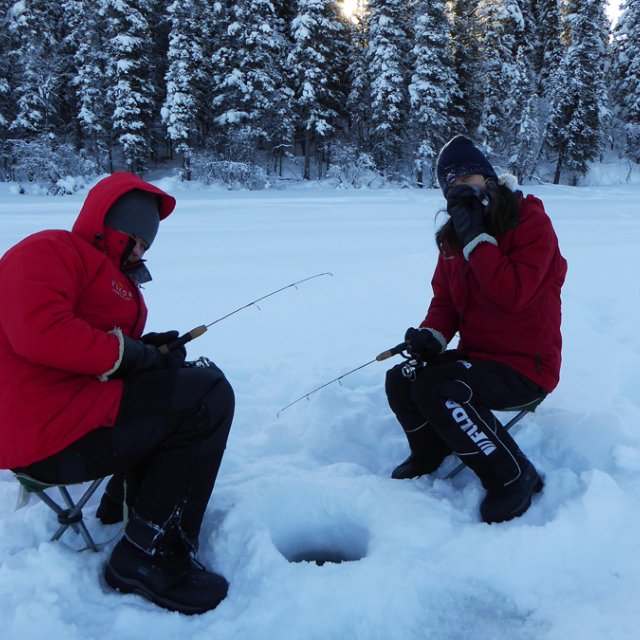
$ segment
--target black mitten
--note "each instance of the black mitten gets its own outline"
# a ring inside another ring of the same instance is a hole
[[[440,354],[444,350],[444,346],[434,335],[432,331],[427,328],[418,329],[411,327],[405,332],[405,340],[408,345],[408,350],[412,355],[424,358]]]
[[[119,378],[126,378],[132,375],[143,372],[182,367],[186,358],[186,350],[183,345],[171,351],[167,355],[163,355],[155,346],[143,343],[141,340],[135,340],[123,335],[124,342],[123,355],[120,363],[116,370],[109,377],[110,379]]]
[[[486,231],[484,221],[484,217],[488,200],[486,193],[477,187],[470,185],[463,184],[451,188],[447,193],[447,211],[451,217],[452,222],[457,235],[464,247]]]
[[[145,344],[149,344],[158,347],[174,341],[179,337],[179,332],[175,330],[163,332],[150,332],[145,334],[139,339]]]
[[[163,332],[150,332],[142,336],[140,339],[144,344],[152,345],[158,348],[162,346],[171,344],[177,340],[179,336],[179,332],[175,330]],[[174,346],[168,354],[163,354],[167,362],[167,368],[180,368],[184,365],[186,358],[186,348],[182,345]]]

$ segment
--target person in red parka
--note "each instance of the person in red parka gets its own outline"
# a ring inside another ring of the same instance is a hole
[[[99,181],[88,194],[72,230],[46,230],[31,235],[7,251],[0,262],[0,467],[28,474],[47,483],[75,483],[110,475],[125,482],[129,516],[122,539],[116,544],[105,567],[106,582],[117,590],[139,593],[162,607],[194,614],[214,608],[226,596],[228,585],[224,578],[203,568],[195,559],[201,523],[220,467],[234,412],[234,392],[220,369],[204,358],[205,368],[186,361],[186,349],[181,345],[164,353],[158,348],[175,342],[178,331],[143,334],[147,313],[140,286],[151,279],[142,257],[153,242],[160,224],[174,209],[176,199],[131,173],[117,172]],[[111,521],[123,518],[123,503],[114,505],[119,515]],[[110,503],[105,493],[101,510]]]
[[[392,472],[392,478],[407,479],[434,472],[452,451],[477,474],[487,492],[479,508],[484,523],[503,522],[521,515],[529,508],[533,495],[544,488],[538,472],[491,411],[522,407],[541,400],[558,385],[561,360],[561,290],[568,266],[560,253],[556,234],[540,200],[515,190],[514,176],[498,176],[482,152],[466,137],[458,134],[443,147],[437,161],[437,178],[447,202],[448,219],[435,235],[440,254],[432,281],[433,296],[426,316],[418,328],[409,328],[404,336],[409,350],[419,364],[413,371],[397,366],[387,372],[386,391],[390,406],[404,430],[410,446],[410,456]],[[455,350],[445,351],[457,333],[460,337]]]

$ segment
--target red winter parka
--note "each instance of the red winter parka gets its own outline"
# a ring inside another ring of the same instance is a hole
[[[48,230],[31,235],[6,252],[0,260],[0,445],[0,469],[26,466],[58,452],[97,427],[114,425],[124,387],[121,380],[101,381],[100,377],[113,370],[120,357],[120,341],[112,331],[117,328],[129,337],[140,338],[146,320],[147,310],[140,291],[119,269],[120,261],[127,239],[120,233],[104,227],[104,218],[111,205],[126,192],[137,188],[160,197],[160,219],[167,217],[176,205],[174,198],[130,173],[120,172],[103,179],[90,190],[71,232],[62,230]]]
[[[457,331],[461,336],[457,347],[471,358],[501,362],[511,367],[550,392],[558,385],[561,360],[561,306],[560,291],[566,275],[567,263],[560,253],[556,234],[540,200],[530,195],[520,200],[519,225],[497,238],[497,245],[481,242],[471,253],[467,262],[460,251],[448,256],[441,252],[432,281],[434,295],[427,314],[420,326],[438,330],[449,343]]]

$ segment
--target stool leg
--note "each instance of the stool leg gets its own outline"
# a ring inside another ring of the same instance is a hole
[[[57,514],[59,515],[63,513],[63,511],[59,505],[53,500],[43,491],[35,491],[36,495],[46,504]]]
[[[78,523],[79,533],[81,534],[87,545],[92,551],[97,552],[98,550],[97,546],[94,541],[87,528],[84,522],[82,521]]]
[[[61,509],[57,511],[59,518],[60,526],[52,536],[51,541],[57,541],[67,529],[71,523],[66,523],[60,522],[60,517],[65,516],[65,511]],[[70,511],[74,505],[69,494],[67,490],[64,486],[59,486],[58,488],[63,499],[69,509],[66,511],[68,516]],[[74,526],[74,528],[77,533],[77,529]]]
[[[88,547],[95,551],[99,550],[98,549],[83,520],[82,509],[105,478],[101,478],[93,481],[90,486],[78,502],[74,503],[66,487],[60,485],[59,489],[64,501],[69,508],[66,512],[58,507],[47,495],[45,502],[54,509],[59,516],[63,515],[69,520],[77,518],[76,522],[61,523],[60,527],[56,531],[50,541],[57,541],[70,525],[76,533],[81,535]]]
[[[508,423],[503,426],[508,431],[528,413],[528,410],[521,410],[518,414],[511,419]],[[449,480],[454,478],[467,466],[461,462],[443,478],[446,480]]]
[[[79,531],[89,548],[90,548],[97,553],[98,549],[84,522],[82,515],[81,510],[98,488],[104,479],[105,478],[94,480],[89,488],[78,502],[73,510],[75,515],[76,511],[80,513],[80,520],[77,524]]]
[[[35,491],[36,495],[59,516],[64,515],[64,510],[52,499],[43,491]],[[50,539],[50,541],[55,541],[59,539],[64,532],[68,528],[68,524],[62,524],[56,531]]]

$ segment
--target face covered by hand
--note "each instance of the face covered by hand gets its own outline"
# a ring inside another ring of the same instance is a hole
[[[446,195],[447,203],[447,211],[451,218],[454,228],[464,248],[471,242],[486,231],[484,220],[489,202],[489,198],[486,191],[474,185],[461,184],[449,188]]]

